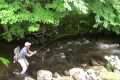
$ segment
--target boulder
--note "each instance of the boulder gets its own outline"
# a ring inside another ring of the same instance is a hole
[[[37,80],[52,80],[52,72],[47,70],[39,70],[37,73]]]
[[[101,43],[97,43],[98,48],[101,49],[106,49],[119,47],[119,44],[111,44]]]
[[[79,80],[86,80],[87,74],[82,68],[73,68],[69,70],[70,77],[71,76],[74,78],[72,79]]]
[[[102,80],[94,69],[88,69],[86,70],[87,74],[87,79],[85,80]]]
[[[32,78],[33,77],[27,76],[23,79],[26,80],[36,80]]]
[[[100,76],[102,79],[103,80],[120,80],[119,74],[117,74],[113,72],[102,72],[101,71]]]
[[[53,78],[52,80],[74,80],[72,76],[60,76],[62,77]]]
[[[101,80],[120,80],[119,75],[118,74],[113,72],[109,72],[104,66],[93,66],[89,68],[94,69],[92,70],[96,71],[97,76],[99,76]]]
[[[55,72],[53,76],[54,76],[53,79],[54,80],[62,80],[62,76],[57,72]]]
[[[62,80],[75,80],[71,77],[73,76],[62,76]]]
[[[120,60],[119,57],[117,55],[110,55],[110,56],[106,56],[104,57],[108,61],[108,64],[107,64],[108,65],[107,67],[109,68],[110,66],[113,69],[113,71],[115,71],[117,73],[120,74]],[[108,64],[109,64],[109,65]]]
[[[69,41],[69,42],[66,43],[69,45],[71,45],[73,43]]]
[[[107,69],[103,66],[90,66],[92,67],[89,67],[97,72],[103,72],[101,71],[106,72],[107,72]]]

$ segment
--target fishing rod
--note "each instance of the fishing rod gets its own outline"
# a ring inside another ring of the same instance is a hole
[[[48,49],[43,51],[42,49],[43,49],[53,42],[55,40],[53,40],[44,45],[40,48],[36,50],[36,51],[43,54],[40,55],[37,53],[35,57],[41,58],[42,63],[44,63],[45,58],[43,57],[47,54],[46,53],[50,51],[49,47]],[[42,51],[41,52],[41,50],[42,50]]]

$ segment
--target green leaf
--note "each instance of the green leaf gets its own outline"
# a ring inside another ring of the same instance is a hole
[[[9,63],[10,65],[10,61],[7,59],[3,57],[0,57],[0,62],[5,65],[8,66]]]
[[[28,27],[28,31],[31,32],[35,32],[39,30],[39,25],[30,25],[32,26]]]

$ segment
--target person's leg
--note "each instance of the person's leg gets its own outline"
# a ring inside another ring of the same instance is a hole
[[[22,68],[22,72],[21,70],[20,74],[24,74],[27,70],[28,67],[24,59],[20,59],[19,61],[18,59],[18,62]]]
[[[24,59],[25,62],[28,68],[29,65],[29,61],[28,63],[27,59]]]

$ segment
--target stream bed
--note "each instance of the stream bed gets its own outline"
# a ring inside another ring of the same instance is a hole
[[[49,70],[54,73],[57,72],[61,74],[62,75],[64,75],[64,71],[67,70],[69,70],[71,68],[80,66],[82,64],[86,64],[92,66],[90,65],[96,64],[105,65],[106,62],[104,58],[104,55],[115,54],[117,54],[119,57],[120,49],[119,43],[113,43],[113,40],[111,39],[101,38],[103,39],[96,39],[84,38],[78,37],[76,38],[71,38],[56,40],[58,41],[53,42],[47,46],[41,49],[40,50],[41,46],[40,45],[36,45],[32,46],[32,49],[35,50],[35,49],[38,50],[38,53],[32,57],[28,59],[30,63],[29,69],[28,69],[27,73],[30,77],[31,76],[36,79],[38,69],[39,70]],[[13,71],[20,71],[21,69],[19,65],[18,64],[14,64],[11,62],[12,63],[7,66],[9,67],[3,66],[5,65],[0,65],[0,80],[24,80],[20,78],[22,77],[17,76],[13,74]],[[11,43],[6,46],[2,43],[1,44],[1,50],[0,52],[5,52],[10,54],[10,56],[11,60],[13,55],[12,51],[15,47],[15,46],[20,44],[22,47],[21,43]]]

